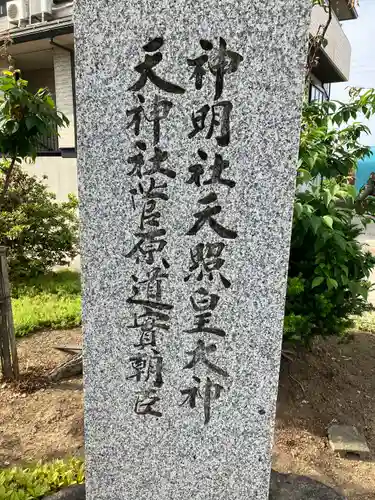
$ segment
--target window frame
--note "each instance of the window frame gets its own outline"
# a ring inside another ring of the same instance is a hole
[[[6,5],[9,0],[0,0],[0,18],[8,17],[7,16],[7,12]]]

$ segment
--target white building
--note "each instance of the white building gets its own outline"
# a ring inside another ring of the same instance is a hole
[[[72,18],[73,2],[65,0],[0,0],[0,35],[10,36],[13,42],[9,49],[10,54],[15,58],[17,68],[21,69],[23,78],[29,81],[31,91],[47,85],[55,99],[57,106],[70,120],[70,127],[60,131],[60,138],[45,138],[35,165],[25,165],[26,169],[39,176],[47,175],[49,187],[56,193],[58,200],[64,200],[70,192],[77,193],[76,166],[75,101],[74,56],[73,23]],[[356,10],[350,7],[351,0],[333,0],[333,18],[326,35],[329,44],[319,52],[319,63],[313,70],[311,93],[311,99],[324,99],[329,98],[331,83],[346,81],[349,77],[351,50],[350,44],[341,27],[341,21],[357,18]],[[322,7],[315,6],[313,10],[310,31],[312,35],[316,35],[326,23],[327,14]],[[5,58],[2,62],[3,68],[7,68],[8,64]]]
[[[26,169],[39,176],[47,175],[50,188],[55,192],[59,200],[65,199],[69,193],[77,193],[76,166],[75,105],[74,58],[73,23],[72,18],[73,2],[57,0],[18,0],[10,1],[0,0],[0,33],[4,36],[10,35],[13,42],[9,48],[9,52],[14,58],[16,62],[16,67],[22,70],[22,77],[29,81],[29,88],[36,91],[41,87],[48,87],[56,102],[58,109],[66,115],[70,122],[70,127],[60,130],[60,138],[45,138],[35,165],[25,165]],[[8,61],[4,58],[0,63],[4,69],[8,67]]]

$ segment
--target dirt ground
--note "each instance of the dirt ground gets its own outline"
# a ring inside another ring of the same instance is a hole
[[[334,487],[346,495],[349,500],[375,500],[375,461],[361,461],[339,458],[328,448],[327,427],[334,422],[356,426],[365,434],[371,451],[375,453],[375,335],[358,333],[347,343],[341,343],[336,339],[316,342],[311,352],[302,351],[293,356],[293,361],[283,360],[281,372],[274,449],[274,468],[281,472],[291,472],[307,475]],[[54,349],[56,345],[81,343],[81,334],[79,329],[70,331],[46,332],[35,334],[19,341],[19,354],[23,379],[17,388],[0,383],[0,467],[43,459],[83,454],[82,379],[75,379],[48,386],[43,385],[42,375],[68,357]]]
[[[361,333],[353,335],[349,343],[340,343],[336,338],[317,342],[310,353],[300,353],[295,361],[283,361],[280,380],[274,448],[274,468],[281,472],[290,472],[310,476],[336,488],[347,496],[349,500],[375,500],[375,494],[375,409],[375,335]],[[329,447],[327,437],[327,429],[331,423],[354,425],[365,434],[373,458],[368,462],[338,458]]]
[[[52,348],[57,345],[76,344],[81,342],[81,334],[80,329],[66,331],[54,331],[35,334],[18,342],[18,352],[22,377],[19,386],[15,388],[0,382],[0,468],[9,465],[31,462],[41,459],[47,460],[68,455],[72,456],[83,452],[83,411],[82,380],[78,379],[65,381],[48,387],[43,387],[42,376],[69,357]],[[35,385],[42,387],[35,392],[30,392]]]

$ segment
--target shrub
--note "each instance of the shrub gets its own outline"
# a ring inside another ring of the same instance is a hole
[[[369,130],[355,120],[362,111],[368,118],[375,110],[375,91],[352,91],[352,101],[348,104],[331,102],[310,104],[304,107],[300,149],[300,155],[293,223],[284,331],[284,339],[309,343],[315,335],[337,335],[353,324],[351,315],[359,315],[372,308],[367,302],[367,296],[370,286],[368,279],[375,262],[374,258],[356,239],[370,219],[366,212],[372,212],[371,202],[367,200],[363,203],[358,202],[356,190],[348,181],[359,160],[371,153],[369,148],[359,142],[360,134]]]
[[[84,464],[82,460],[78,459],[73,459],[66,461],[58,460],[48,464],[39,463],[33,467],[23,469],[18,467],[0,471],[0,500],[33,500],[40,499],[65,487],[76,484],[82,484],[84,481]]]
[[[67,202],[57,202],[54,194],[49,192],[44,184],[35,177],[24,172],[20,167],[16,167],[13,171],[9,187],[4,200],[0,221],[0,244],[8,247],[8,262],[12,280],[22,279],[47,272],[57,265],[64,265],[77,255],[78,236],[77,199],[72,195]],[[2,188],[2,182],[0,178],[0,191]]]

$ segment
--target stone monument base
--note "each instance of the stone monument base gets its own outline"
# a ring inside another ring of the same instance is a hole
[[[272,470],[269,500],[345,500],[345,498],[329,487],[321,483],[315,481],[307,477],[290,474],[282,474]],[[51,496],[46,497],[44,500],[85,500],[85,485],[78,485],[69,487]]]
[[[57,493],[50,496],[44,498],[43,500],[85,500],[85,485],[76,485],[65,488]]]

